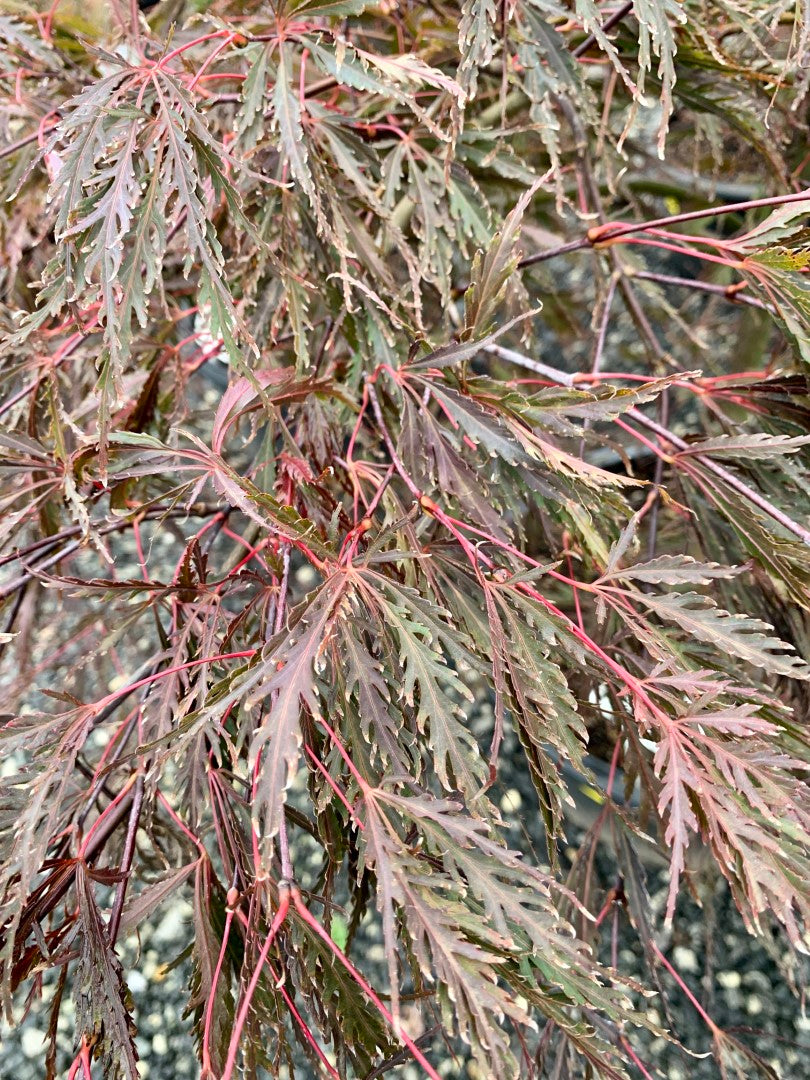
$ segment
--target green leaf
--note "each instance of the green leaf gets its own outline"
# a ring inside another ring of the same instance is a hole
[[[810,669],[800,657],[792,655],[793,647],[772,635],[773,627],[758,619],[742,615],[735,615],[721,609],[709,598],[692,592],[663,594],[643,593],[635,594],[635,598],[662,618],[676,623],[690,635],[698,640],[713,645],[721,655],[730,654],[769,672],[799,679],[810,679]]]
[[[278,833],[288,790],[297,768],[302,740],[300,721],[302,705],[307,707],[317,716],[319,705],[315,687],[318,664],[326,647],[342,592],[341,583],[332,588],[328,581],[308,606],[289,633],[263,654],[259,670],[263,677],[258,683],[255,669],[250,676],[251,689],[243,705],[249,712],[261,701],[269,698],[269,703],[251,741],[250,750],[251,771],[256,770],[256,796],[253,806],[253,822],[264,853],[269,862],[272,841]]]
[[[689,556],[683,555],[662,555],[646,562],[619,569],[614,569],[600,578],[600,583],[620,579],[627,579],[649,583],[675,585],[680,584],[710,584],[712,580],[731,577],[742,572],[742,567],[727,567],[714,563],[702,563]]]
[[[288,12],[309,17],[323,16],[328,17],[343,17],[360,15],[372,4],[372,0],[294,0],[288,7]]]
[[[459,70],[459,81],[468,98],[472,98],[475,94],[479,69],[489,64],[492,60],[495,42],[495,30],[498,11],[496,0],[465,0],[462,6],[459,28],[459,49],[462,58]]]
[[[462,339],[479,338],[489,331],[510,279],[516,270],[520,255],[517,249],[517,241],[524,214],[539,186],[537,181],[520,198],[495,235],[485,254],[477,252],[471,270],[471,283],[465,294],[465,323]]]
[[[474,341],[452,343],[435,350],[418,361],[408,363],[407,368],[413,371],[424,371],[432,369],[439,369],[469,360],[510,330],[514,326],[528,318],[535,316],[542,309],[538,308],[531,311],[525,312],[509,320],[505,324],[486,336]]]
[[[292,85],[294,46],[283,41],[278,50],[278,64],[273,95],[273,106],[275,122],[279,134],[281,151],[291,176],[305,193],[316,213],[320,214],[319,203],[308,161],[308,150],[302,122],[297,88]]]
[[[742,460],[752,460],[763,459],[796,453],[799,449],[810,444],[810,436],[791,437],[784,435],[773,435],[761,432],[747,434],[725,435],[690,443],[687,449],[680,451],[680,455],[702,454],[710,456],[726,456]]]
[[[268,88],[268,63],[270,56],[268,45],[264,43],[255,43],[245,48],[245,56],[250,65],[241,89],[241,102],[237,120],[237,129],[241,140],[248,149],[254,147],[264,131],[264,114]]]
[[[109,939],[94,896],[90,873],[83,862],[76,862],[76,885],[81,925],[81,947],[78,973],[74,985],[79,1029],[101,1061],[104,1074],[114,1080],[139,1080],[138,1055],[134,1042],[135,1028],[131,1013],[131,997],[124,981],[121,964]]]
[[[401,586],[365,571],[362,577],[374,588],[373,599],[388,634],[395,639],[402,671],[401,693],[407,703],[416,708],[416,722],[420,732],[426,733],[433,756],[433,769],[446,790],[460,790],[472,800],[481,793],[487,770],[476,740],[466,724],[459,700],[472,700],[471,692],[437,649],[435,642],[443,642],[457,661],[471,660],[446,620],[446,614],[421,602],[414,609],[413,598]]]

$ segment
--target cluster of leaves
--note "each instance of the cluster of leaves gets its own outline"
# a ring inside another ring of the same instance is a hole
[[[657,842],[670,858],[669,921],[698,847],[710,851],[753,935],[781,925],[793,949],[807,949],[810,920],[810,740],[806,731],[810,595],[810,306],[806,123],[810,30],[792,1],[634,0],[615,9],[586,0],[524,0],[373,4],[365,0],[164,0],[145,15],[121,0],[76,14],[68,3],[15,3],[0,19],[0,247],[3,677],[0,801],[0,992],[7,1015],[55,977],[45,1075],[136,1077],[135,1022],[117,948],[182,894],[194,903],[193,973],[188,1001],[205,1078],[295,1072],[374,1078],[410,1060],[431,1077],[449,1053],[483,1077],[655,1075],[637,1040],[644,989],[600,960],[589,916],[619,904],[646,947],[652,989],[663,989],[638,852]],[[599,789],[598,761],[610,766],[591,843],[610,825],[624,890],[600,897],[590,876],[559,862],[574,776]],[[712,1024],[718,1067],[729,1077],[771,1067]],[[537,797],[520,852],[505,790],[524,775]],[[75,1058],[61,1063],[55,1036],[67,989],[75,999]],[[378,928],[388,972],[366,969],[362,943]]]

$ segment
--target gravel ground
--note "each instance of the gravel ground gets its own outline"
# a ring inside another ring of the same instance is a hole
[[[780,1080],[810,1080],[810,1022],[783,972],[790,962],[783,939],[776,937],[768,947],[747,932],[722,880],[702,881],[703,911],[685,896],[681,899],[672,929],[662,930],[667,887],[666,868],[659,862],[647,867],[651,918],[657,930],[657,943],[720,1028],[731,1032],[768,1062]],[[134,1001],[141,1075],[156,1080],[197,1076],[199,1071],[187,1020],[181,1015],[190,973],[188,961],[166,970],[192,939],[191,905],[180,902],[158,912],[152,924],[144,928],[139,941],[131,937],[122,947],[122,960]],[[715,1060],[704,1056],[711,1046],[710,1033],[693,1006],[664,972],[661,981],[670,995],[672,1030],[694,1056],[687,1055],[676,1043],[642,1034],[633,1042],[652,1072],[666,1080],[724,1080]],[[0,1080],[40,1080],[44,1075],[44,1041],[48,1002],[54,993],[54,980],[47,978],[42,1000],[17,1027],[0,1026]],[[536,853],[544,850],[535,796],[524,765],[519,765],[502,792],[504,816],[521,823],[508,838],[511,846],[525,850],[529,841]],[[614,941],[609,930],[599,956],[608,964],[615,955],[620,971],[650,985],[641,947],[625,916],[618,918]],[[385,956],[375,924],[366,924],[357,951],[368,973],[384,982]],[[442,1076],[487,1080],[461,1059],[449,1060],[441,1043],[431,1056]],[[581,796],[569,830],[569,855],[576,850],[596,806]],[[64,1076],[74,1048],[70,1003],[66,1001],[58,1035]],[[615,885],[615,861],[608,846],[600,846],[594,865],[604,890]],[[422,1072],[406,1064],[385,1074],[393,1080],[418,1080]],[[659,1002],[654,996],[642,1005],[656,1022],[667,1024]],[[484,714],[474,723],[483,745],[488,741],[489,718]],[[503,749],[503,762],[520,750],[507,741]],[[792,973],[798,988],[807,983],[807,970]],[[744,1080],[755,1075],[748,1064],[732,1080]],[[298,1075],[306,1080],[313,1075],[311,1066],[303,1064]],[[214,388],[207,389],[212,402],[220,396]]]
[[[698,997],[705,1001],[704,977],[711,966],[710,1015],[719,1026],[734,1033],[769,1063],[781,1080],[810,1080],[810,1019],[801,1014],[800,1004],[781,975],[774,957],[746,933],[725,889],[718,889],[714,914],[715,928],[707,947],[706,921],[692,904],[683,904],[671,934],[661,939],[662,948]],[[141,1076],[160,1080],[198,1075],[198,1066],[187,1024],[180,1015],[190,970],[186,963],[166,974],[165,961],[179,954],[189,941],[192,932],[190,907],[177,903],[142,936],[140,954],[134,942],[128,942],[122,958],[135,1003]],[[1,1080],[39,1080],[44,1074],[44,1035],[47,1018],[37,1010],[15,1030],[2,1030]],[[678,1046],[663,1039],[642,1039],[644,1060],[668,1080],[714,1080],[722,1075],[713,1059],[687,1056]],[[663,977],[672,993],[672,1019],[683,1044],[698,1056],[710,1050],[710,1033],[681,993]],[[618,934],[618,960],[622,972],[646,978],[641,950],[625,923]],[[369,940],[362,950],[368,969],[385,967],[382,945]],[[72,1050],[70,1015],[67,1009],[58,1039],[66,1061]],[[465,1076],[479,1080],[471,1069],[447,1059],[439,1070],[446,1077]],[[652,882],[652,906],[659,914],[664,905],[666,885],[660,874]],[[402,1066],[387,1075],[404,1080],[416,1080],[420,1071]],[[655,997],[647,1004],[652,1020],[664,1021]],[[304,1063],[299,1075],[306,1079],[313,1073]],[[53,983],[45,988],[44,999],[51,998]],[[610,946],[603,959],[610,962]]]
[[[810,1080],[810,1023],[780,969],[790,961],[783,941],[776,936],[769,949],[747,933],[722,880],[705,875],[700,887],[706,903],[702,912],[687,896],[681,900],[672,930],[662,931],[667,886],[665,867],[649,865],[650,919],[658,929],[656,941],[719,1026],[733,1033],[766,1060],[781,1080]],[[134,998],[142,1076],[160,1080],[198,1075],[198,1066],[187,1024],[180,1014],[190,973],[188,961],[169,971],[170,962],[189,944],[193,933],[190,904],[178,902],[161,910],[139,939],[129,938],[121,957]],[[703,1056],[712,1046],[708,1028],[665,972],[661,978],[671,997],[672,1029],[694,1057],[687,1054],[675,1043],[643,1033],[633,1044],[649,1067],[668,1080],[713,1080],[722,1076],[715,1060]],[[3,1030],[0,1080],[39,1080],[44,1074],[45,1010],[35,1005],[30,1016],[14,1030]],[[525,784],[524,770],[515,769],[514,786],[501,791],[502,811],[516,823],[509,843],[542,851],[542,833],[531,825],[539,820],[533,790]],[[650,985],[641,947],[626,918],[617,918],[615,938],[609,928],[601,947],[601,959],[609,964],[613,954],[621,971]],[[368,919],[356,951],[368,973],[384,982],[385,958],[376,924]],[[450,1059],[438,1044],[432,1057],[442,1076],[485,1080],[470,1063]],[[605,890],[615,884],[615,861],[608,845],[599,845],[595,862],[597,876]],[[587,801],[579,800],[563,858],[572,856],[584,834]],[[70,1062],[73,1035],[69,1005],[64,1011],[59,1037],[63,1062]],[[656,1023],[667,1024],[659,1000],[636,1001]],[[385,1074],[396,1080],[418,1080],[421,1071],[405,1064]],[[302,884],[308,880],[305,853],[299,852]],[[43,1005],[54,994],[52,979],[44,986]],[[313,1076],[312,1067],[304,1062],[298,1074],[303,1079]],[[489,722],[484,716],[476,724],[483,739]],[[748,1065],[738,1076],[745,1079],[755,1074]],[[505,745],[504,760],[516,749]],[[794,972],[800,986],[803,973]]]

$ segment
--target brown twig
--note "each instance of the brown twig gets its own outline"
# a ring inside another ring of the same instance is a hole
[[[366,383],[367,390],[373,411],[393,464],[414,498],[418,500],[422,494],[408,473],[396,450],[391,435],[385,422],[375,388],[370,378]]]
[[[635,279],[649,281],[660,284],[688,288],[720,296],[732,303],[754,307],[771,313],[775,310],[760,299],[746,295],[736,286],[729,287],[721,284],[647,271],[628,271],[628,275]]]
[[[75,553],[83,544],[83,540],[76,540],[39,563],[29,568],[22,574],[0,587],[0,601],[4,600],[28,584],[40,572]],[[56,543],[82,532],[81,526],[73,526],[52,537],[43,538],[22,551],[9,554],[0,559],[0,565],[16,559],[23,561],[32,553],[41,552],[44,547],[47,552]],[[144,518],[166,517],[179,518],[189,516],[205,516],[221,511],[219,507],[204,506],[197,508],[193,506],[181,509],[162,510],[158,508],[153,508],[144,514]],[[122,531],[132,526],[134,518],[111,523],[96,530],[97,535],[103,536]]]
[[[122,856],[120,870],[122,877],[118,885],[108,924],[108,935],[111,946],[116,942],[134,854],[136,837],[144,796],[144,780],[143,773],[139,773],[135,784],[127,831]]]
[[[767,198],[756,199],[673,215],[639,223],[607,223],[596,230],[592,230],[584,237],[526,257],[518,263],[518,269],[538,264],[551,258],[603,244],[639,232],[668,227],[672,225],[713,217],[728,213],[740,213],[754,209],[774,207],[797,202],[810,201],[810,189],[801,192]]]
[[[3,147],[0,147],[0,160],[12,155],[18,151],[35,142],[44,134],[52,129],[58,123],[60,118],[57,118],[32,132]]]
[[[629,0],[602,24],[601,31],[606,33],[624,19],[633,9],[633,0]],[[571,51],[571,55],[575,58],[579,58],[585,54],[597,41],[596,35],[591,33],[575,48]]]
[[[758,492],[751,488],[743,481],[707,456],[702,454],[694,454],[695,459],[739,494],[761,510],[810,547],[810,531],[791,518]],[[689,450],[689,444],[662,425],[651,419],[635,407],[630,407],[627,411],[627,416],[665,440],[678,450]],[[568,373],[547,368],[548,377],[559,385],[571,386],[573,377]],[[510,349],[508,359],[530,370],[534,369],[535,362]]]
[[[695,459],[739,494],[761,510],[810,547],[810,531],[791,518],[772,503],[710,457],[702,454],[694,454]],[[651,419],[635,407],[631,407],[626,414],[637,423],[651,431],[681,451],[690,449],[688,443],[662,425]]]

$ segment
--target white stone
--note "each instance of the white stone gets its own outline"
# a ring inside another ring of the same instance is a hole
[[[741,976],[737,971],[718,972],[717,979],[718,983],[725,989],[735,989],[740,987],[741,983]]]
[[[127,973],[126,982],[133,994],[140,994],[145,990],[148,984],[147,980],[140,970],[135,969]]]
[[[25,1027],[21,1034],[21,1044],[22,1050],[27,1058],[39,1058],[43,1056],[45,1036],[43,1032],[35,1028]]]
[[[521,794],[516,788],[510,788],[504,794],[500,802],[500,808],[506,813],[510,811],[515,812],[521,809],[523,801]]]
[[[168,1052],[169,1046],[168,1040],[164,1032],[159,1032],[152,1037],[152,1049],[155,1054],[161,1056],[165,1055]]]
[[[156,944],[171,944],[176,942],[183,936],[184,926],[191,914],[191,907],[186,904],[176,903],[171,905],[152,936],[151,943]]]
[[[676,946],[673,950],[673,957],[674,965],[680,972],[695,973],[698,969],[697,958],[692,950],[681,946]]]

